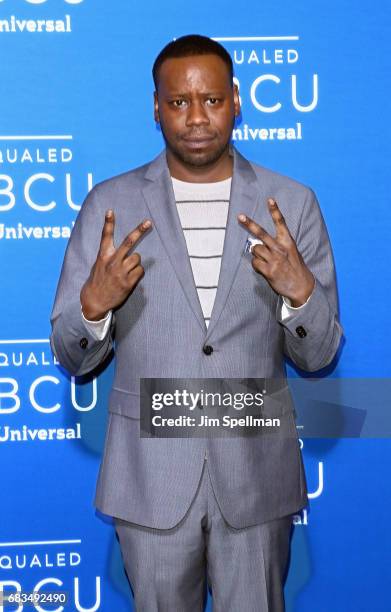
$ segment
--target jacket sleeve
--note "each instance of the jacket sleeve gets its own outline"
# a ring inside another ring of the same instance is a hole
[[[80,375],[88,373],[102,363],[110,352],[113,344],[112,339],[115,323],[115,316],[113,314],[109,331],[102,340],[98,340],[83,320],[80,299],[80,292],[82,287],[89,275],[96,258],[99,248],[104,219],[105,210],[99,203],[96,186],[87,196],[78,215],[68,243],[61,272],[51,316],[52,332],[50,338],[51,348],[59,362],[73,375]]]
[[[315,284],[313,292],[307,303],[287,318],[283,318],[281,314],[282,297],[279,301],[277,319],[284,329],[284,351],[299,368],[309,371],[316,371],[328,365],[336,354],[343,333],[338,318],[338,301],[334,261],[331,247],[326,227],[315,195],[312,191],[308,190],[296,239],[296,244],[306,264],[315,277]]]

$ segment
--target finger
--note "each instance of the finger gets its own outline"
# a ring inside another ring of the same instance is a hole
[[[277,202],[273,198],[269,198],[267,202],[268,202],[268,206],[271,216],[276,228],[277,235],[289,233],[289,230],[286,224],[285,219],[278,206]]]
[[[133,289],[145,274],[144,268],[140,265],[138,265],[130,272],[127,278],[128,282],[128,286]]]
[[[271,253],[270,249],[262,245],[257,244],[252,247],[251,252],[254,256],[266,262],[269,262],[271,257]]]
[[[140,239],[152,226],[152,222],[149,220],[145,220],[136,227],[136,228],[127,235],[119,247],[117,251],[116,257],[121,260],[128,256],[129,250],[133,248]]]
[[[128,275],[133,269],[134,269],[141,264],[141,257],[139,253],[134,252],[123,261],[123,265],[125,266],[125,270]]]
[[[253,257],[251,262],[252,264],[253,269],[257,272],[261,274],[266,278],[268,278],[269,267],[267,262],[263,261],[261,258]]]
[[[109,253],[114,250],[114,236],[115,216],[113,210],[110,209],[106,211],[104,224],[103,226],[100,245],[99,250],[99,254],[102,255]]]
[[[270,249],[276,248],[275,241],[266,231],[266,230],[249,217],[243,214],[239,214],[238,219],[242,225],[248,229],[253,235],[262,240],[264,244]]]

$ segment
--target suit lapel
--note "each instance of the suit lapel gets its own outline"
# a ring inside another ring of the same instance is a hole
[[[145,175],[147,185],[141,190],[150,213],[154,226],[154,231],[157,231],[189,304],[199,324],[208,339],[218,322],[236,275],[248,235],[236,218],[241,212],[248,216],[253,217],[258,204],[262,199],[266,202],[266,195],[257,181],[255,173],[250,164],[235,148],[231,147],[234,159],[229,209],[218,287],[209,325],[206,327],[201,306],[195,285],[186,243],[176,206],[172,183],[167,164],[165,150],[148,165]]]
[[[233,174],[228,215],[218,287],[209,325],[206,340],[210,337],[217,324],[227,299],[237,272],[248,234],[239,223],[237,217],[240,212],[252,218],[258,204],[264,195],[257,182],[255,173],[250,164],[233,146],[234,159]]]
[[[171,179],[168,169],[164,150],[148,167],[145,177],[148,182],[142,193],[149,210],[154,226],[154,231],[157,231],[189,304],[204,333],[206,333],[206,327],[194,280],[184,235],[177,210]]]

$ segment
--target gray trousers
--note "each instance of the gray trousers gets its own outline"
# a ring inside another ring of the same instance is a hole
[[[231,528],[223,518],[213,491],[206,459],[195,498],[185,516],[173,529],[160,529],[145,527],[114,518],[115,528],[118,535],[123,561],[132,590],[137,612],[204,612],[207,600],[207,588],[212,590],[213,612],[284,612],[283,583],[289,552],[292,515],[265,523],[240,529]]]

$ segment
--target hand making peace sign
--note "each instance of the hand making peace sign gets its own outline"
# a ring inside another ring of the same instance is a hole
[[[92,321],[103,319],[109,311],[123,303],[133,290],[144,275],[144,270],[141,264],[141,259],[139,254],[135,252],[131,254],[129,252],[152,225],[151,220],[145,220],[126,236],[120,246],[116,249],[114,245],[114,232],[115,218],[113,210],[108,210],[106,213],[98,255],[89,277],[83,286],[80,295],[82,310],[85,318]]]
[[[256,222],[242,214],[238,215],[238,220],[255,236],[263,242],[252,247],[252,265],[255,271],[262,274],[274,291],[291,300],[291,305],[297,307],[305,303],[313,291],[315,280],[311,272],[305,264],[290,233],[283,216],[275,200],[268,198],[268,205],[276,230],[276,237],[272,237]]]

